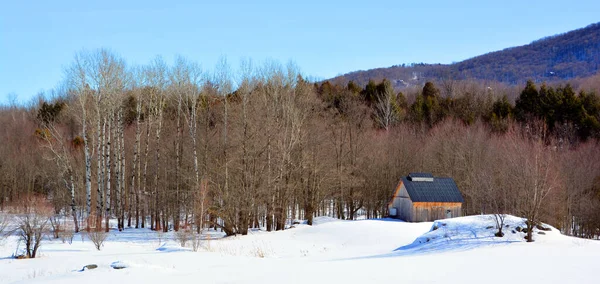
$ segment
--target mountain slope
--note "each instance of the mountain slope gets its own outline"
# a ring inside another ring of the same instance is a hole
[[[398,86],[414,84],[424,80],[457,79],[474,79],[498,81],[511,84],[519,84],[529,79],[537,81],[554,81],[591,76],[598,72],[600,65],[600,23],[595,23],[584,28],[553,36],[544,38],[523,46],[513,47],[498,51],[485,54],[450,65],[432,64],[415,64],[407,66],[396,66],[353,72],[332,79],[338,82],[345,82],[351,80],[363,85],[367,83],[369,79],[380,80],[387,77]]]

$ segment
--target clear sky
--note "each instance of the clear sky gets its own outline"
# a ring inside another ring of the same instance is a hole
[[[178,54],[198,62],[206,69],[211,69],[221,56],[225,56],[233,66],[242,58],[252,58],[256,63],[268,59],[283,62],[294,61],[305,75],[324,79],[348,72],[412,62],[439,63],[451,63],[507,47],[526,44],[539,38],[576,29],[600,21],[600,0],[580,1],[515,1],[511,0],[497,1],[375,1],[156,1],[148,0],[118,1],[113,0],[93,1],[58,0],[54,1],[2,0],[0,4],[0,103],[8,102],[11,92],[22,103],[41,91],[55,87],[62,77],[64,67],[72,62],[75,53],[83,49],[108,48],[125,58],[128,64],[145,64],[159,54],[169,62]]]

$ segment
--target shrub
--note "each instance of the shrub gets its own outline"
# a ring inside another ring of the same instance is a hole
[[[74,229],[72,225],[68,225],[64,224],[66,225],[63,230],[60,231],[58,235],[59,235],[59,237],[63,243],[67,243],[72,244],[74,236]]]
[[[201,243],[201,235],[196,233],[192,232],[193,235],[191,239],[192,243],[192,249],[194,252],[198,251],[199,248]]]
[[[192,232],[191,228],[185,227],[187,228],[180,228],[175,234],[175,239],[180,243],[181,247],[185,247],[187,243],[187,242],[191,240],[193,236],[193,232]]]
[[[91,241],[92,241],[94,245],[97,250],[101,250],[101,248],[108,235],[108,233],[100,229],[101,230],[92,230],[88,232],[88,236]]]
[[[163,230],[156,230],[156,234],[158,242],[158,246],[160,246],[161,245],[164,238],[164,234]]]
[[[56,215],[49,217],[50,224],[52,229],[53,237],[53,238],[58,239],[59,237],[60,232],[64,229],[61,228],[60,217],[61,216]]]
[[[25,257],[30,258],[35,258],[40,247],[43,239],[49,230],[49,218],[52,214],[52,208],[48,201],[45,198],[37,196],[31,196],[26,198],[18,209],[19,213],[17,219],[17,231],[21,241],[25,242]]]

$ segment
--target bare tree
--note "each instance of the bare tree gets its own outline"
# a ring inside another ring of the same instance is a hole
[[[142,99],[140,86],[134,86],[134,90],[133,94],[136,101],[135,118],[135,139],[133,151],[133,156],[131,176],[130,191],[133,196],[132,201],[130,201],[130,213],[128,221],[128,226],[131,226],[131,204],[134,203],[135,205],[135,228],[139,228],[140,222],[140,205],[141,201],[140,198],[141,185],[140,187],[141,179],[141,164],[139,154],[140,149],[141,129],[140,123],[142,112]],[[135,182],[137,177],[137,183]]]
[[[541,138],[536,138],[524,139],[519,137],[520,134],[513,130],[507,136],[506,146],[510,154],[506,156],[507,162],[511,167],[509,174],[510,186],[514,189],[517,202],[517,212],[526,218],[527,235],[526,238],[528,242],[533,242],[533,229],[540,221],[542,208],[551,192],[559,188],[559,177],[556,166],[555,151],[552,146],[546,146]]]
[[[93,157],[96,157],[97,178],[96,205],[96,219],[93,227],[101,227],[102,218],[106,204],[103,199],[107,193],[107,178],[106,174],[109,170],[106,161],[106,125],[109,120],[108,116],[112,113],[112,103],[118,94],[122,92],[125,82],[125,62],[119,57],[105,48],[94,51],[82,51],[76,54],[74,62],[67,70],[67,76],[71,86],[77,93],[82,111],[82,134],[84,141],[84,149],[86,168],[85,184],[86,188],[86,207],[90,206],[89,211],[91,211],[91,165]],[[93,131],[97,133],[90,146],[88,133],[88,96],[93,97],[92,103],[95,110],[96,127]],[[95,144],[95,153],[90,153],[90,149],[94,148]]]
[[[221,147],[222,151],[223,177],[221,204],[226,206],[221,206],[221,213],[225,212],[227,204],[223,202],[223,200],[228,201],[232,196],[229,189],[230,182],[229,175],[229,109],[230,99],[228,95],[230,94],[232,87],[230,68],[225,57],[221,57],[217,64],[213,80],[216,86],[217,95],[223,106],[223,121]],[[234,218],[225,218],[222,228],[228,235],[235,234],[235,223]],[[221,216],[226,217],[224,214]]]
[[[70,149],[71,145],[64,135],[62,130],[57,125],[61,114],[67,106],[64,102],[57,102],[53,104],[48,104],[44,103],[38,111],[38,119],[42,126],[41,130],[37,133],[38,138],[42,141],[42,146],[49,151],[50,155],[49,159],[54,161],[56,165],[60,170],[63,182],[67,190],[70,194],[70,207],[76,233],[79,229],[76,206],[74,172]]]
[[[148,159],[147,158],[151,124],[156,124],[155,133],[154,137],[156,146],[155,153],[155,167],[156,173],[154,176],[154,184],[150,193],[151,198],[151,228],[157,230],[161,229],[160,219],[159,196],[159,188],[160,176],[159,172],[161,167],[160,161],[161,155],[161,149],[160,145],[163,122],[163,118],[165,102],[165,89],[167,85],[167,71],[165,62],[158,56],[150,66],[145,69],[145,78],[148,89],[149,100],[148,105],[148,112],[149,119],[147,128],[146,153],[146,159],[144,169],[144,188],[146,185],[146,175]],[[142,220],[142,226],[145,224]]]
[[[580,145],[575,149],[567,149],[559,150],[561,179],[564,181],[564,219],[561,226],[563,233],[570,235],[581,236],[579,232],[585,225],[583,220],[589,221],[587,223],[593,223],[584,216],[589,212],[594,212],[589,203],[584,206],[580,206],[584,203],[593,202],[593,197],[594,193],[589,191],[594,187],[594,177],[600,176],[600,153],[596,146],[596,142],[591,141]]]
[[[394,91],[391,84],[386,84],[385,89],[382,93],[377,96],[377,100],[375,104],[374,118],[379,128],[389,131],[390,127],[392,127],[398,120],[396,96],[395,97]]]
[[[88,99],[91,92],[88,81],[88,68],[84,65],[88,64],[81,55],[76,55],[74,62],[66,71],[70,88],[72,88],[76,94],[81,110],[82,135],[84,144],[85,168],[86,209],[86,218],[90,217],[91,211],[91,161],[92,159],[90,149],[90,142],[88,137],[87,124],[88,117],[87,113],[88,105]],[[86,227],[89,229],[90,225],[88,220]]]
[[[199,66],[180,57],[178,58],[175,66],[171,74],[171,81],[177,93],[178,107],[178,111],[182,109],[183,114],[188,130],[189,137],[191,141],[193,168],[194,173],[193,180],[193,191],[197,197],[199,207],[194,210],[197,215],[198,225],[197,223],[199,233],[204,226],[204,219],[206,191],[206,187],[201,186],[198,151],[198,112],[201,110],[199,104],[202,102],[199,97],[202,86],[202,74]]]

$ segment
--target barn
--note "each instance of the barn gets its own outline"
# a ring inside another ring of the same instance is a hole
[[[388,205],[389,213],[390,217],[401,219],[410,222],[423,222],[455,217],[461,216],[461,208],[464,200],[456,184],[452,178],[444,177],[435,177],[429,173],[410,173],[407,177],[402,177],[397,186],[394,195]]]

